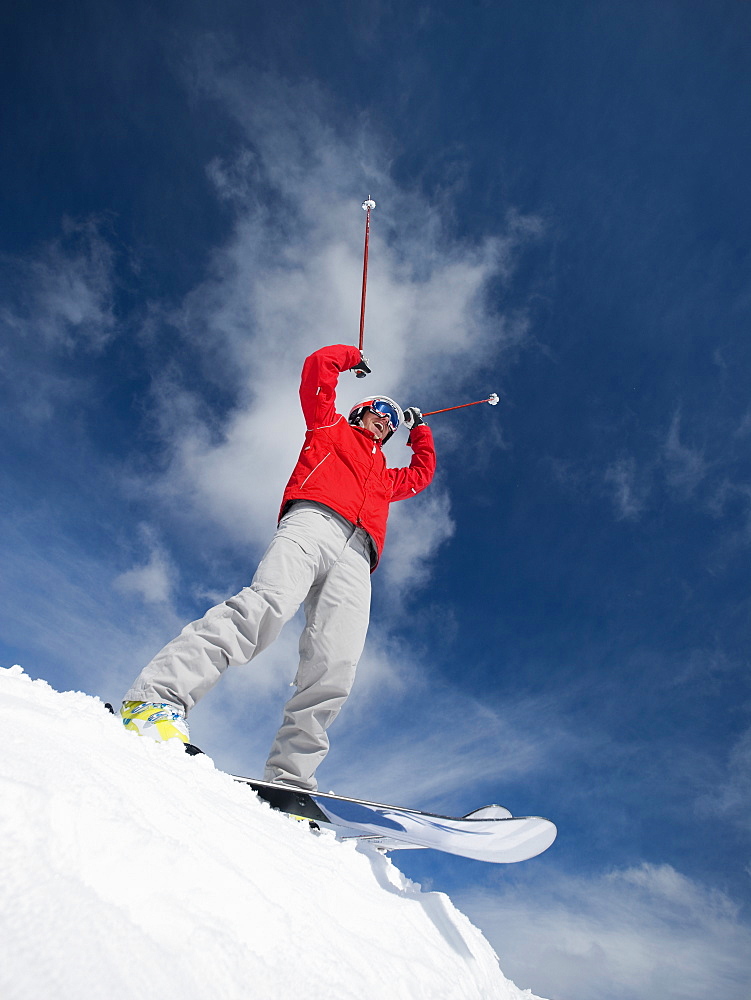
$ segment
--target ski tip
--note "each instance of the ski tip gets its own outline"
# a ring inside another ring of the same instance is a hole
[[[512,818],[512,814],[510,810],[498,804],[494,804],[481,807],[465,815],[463,818],[467,819]]]
[[[190,743],[185,743],[184,748],[186,753],[192,756],[197,755],[202,755],[204,752],[198,747]]]

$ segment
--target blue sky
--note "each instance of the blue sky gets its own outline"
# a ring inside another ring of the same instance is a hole
[[[355,692],[335,727],[320,784],[342,792],[459,813],[491,800],[557,821],[560,840],[542,859],[503,870],[428,853],[398,857],[408,875],[445,892],[487,933],[511,979],[553,1000],[749,995],[751,704],[748,679],[751,523],[749,279],[751,4],[680,2],[325,3],[77,2],[6,7],[0,34],[4,151],[0,164],[0,365],[4,486],[0,494],[0,664],[20,663],[33,676],[116,701],[151,655],[185,623],[247,583],[268,540],[303,430],[295,392],[304,355],[325,343],[357,341],[365,195],[374,196],[365,347],[374,368],[366,387],[429,410],[498,392],[502,402],[433,417],[441,470],[429,492],[393,509],[386,555],[375,576],[372,627]],[[296,633],[292,625],[271,651],[225,680],[191,716],[192,735],[224,769],[259,773],[295,669]],[[393,465],[409,460],[402,431],[387,447]],[[344,377],[341,407],[359,399],[363,384]]]

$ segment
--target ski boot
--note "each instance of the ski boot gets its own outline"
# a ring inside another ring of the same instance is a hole
[[[182,712],[169,703],[152,703],[133,701],[122,702],[120,713],[125,728],[134,731],[158,741],[166,741],[172,739],[178,739],[185,744],[189,744],[189,732],[187,722]]]

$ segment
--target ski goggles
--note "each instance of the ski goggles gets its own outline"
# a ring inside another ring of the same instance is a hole
[[[395,432],[399,426],[400,420],[399,414],[392,403],[383,399],[374,399],[364,403],[363,406],[379,415],[384,416],[388,421],[392,432]]]

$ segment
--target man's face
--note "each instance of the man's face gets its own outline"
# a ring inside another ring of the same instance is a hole
[[[369,409],[363,413],[361,420],[362,426],[367,430],[371,432],[376,440],[382,440],[391,428],[388,419],[384,416]]]

